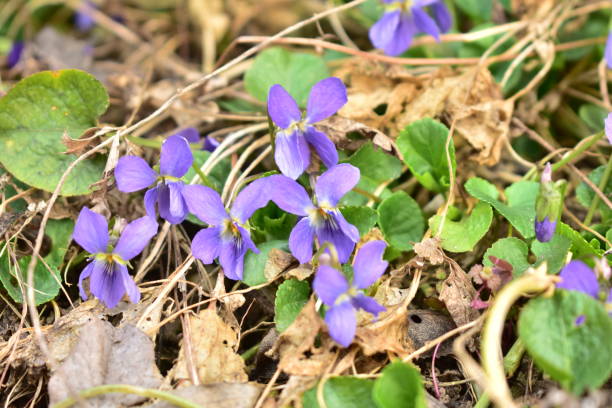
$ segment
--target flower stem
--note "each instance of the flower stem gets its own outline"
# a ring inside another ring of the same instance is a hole
[[[604,135],[604,130],[588,137],[584,139],[580,142],[558,162],[552,165],[552,172],[557,171],[563,167],[577,158],[601,139]]]
[[[72,406],[82,400],[110,393],[118,393],[139,395],[148,398],[155,398],[169,402],[178,407],[183,408],[201,408],[201,405],[189,401],[173,394],[155,389],[145,388],[131,385],[121,384],[114,384],[110,385],[103,385],[90,388],[83,391],[79,392],[77,397],[69,397],[53,405],[51,408],[67,408]]]
[[[546,266],[538,268],[534,273],[526,274],[506,285],[497,295],[488,313],[488,317],[484,325],[481,346],[482,363],[487,379],[487,392],[491,398],[497,405],[507,407],[516,407],[506,381],[506,377],[502,360],[500,342],[506,316],[515,301],[525,294],[532,293],[539,293],[552,288],[557,276],[546,274]]]
[[[608,162],[603,175],[599,184],[598,187],[605,195],[608,181],[612,172],[612,155],[608,160]],[[592,218],[600,200],[598,195],[594,193],[593,199],[592,197],[591,203],[586,216],[583,223],[588,226],[591,222]]]

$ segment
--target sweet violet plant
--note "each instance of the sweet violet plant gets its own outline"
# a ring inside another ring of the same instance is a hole
[[[186,185],[180,178],[186,174],[193,162],[193,156],[188,142],[183,136],[174,135],[165,140],[161,148],[159,173],[152,169],[143,158],[135,156],[125,156],[120,159],[115,169],[115,176],[117,184],[119,190],[127,193],[136,191],[156,185],[146,191],[144,199],[148,216],[155,217],[155,209],[156,205],[162,218],[173,224],[181,223],[189,213],[184,197],[185,191],[192,186]]]
[[[582,261],[578,260],[572,260],[561,270],[559,276],[562,280],[555,287],[567,290],[579,291],[588,295],[598,300],[600,299],[602,289],[598,280],[597,273]],[[610,316],[612,317],[612,288],[610,288],[606,296],[605,302]],[[598,261],[607,268],[607,272],[602,272],[602,276],[607,279],[609,278],[609,266],[606,259]],[[580,316],[576,321],[576,325],[581,325],[584,321],[584,316]]]
[[[184,196],[190,211],[211,227],[200,230],[192,240],[192,254],[206,264],[210,264],[218,257],[226,277],[233,280],[241,280],[243,276],[243,270],[244,256],[249,249],[256,253],[260,252],[251,239],[246,222],[256,210],[265,206],[269,202],[268,181],[264,178],[252,182],[239,193],[229,211],[225,208],[219,195],[216,191],[206,186],[196,185],[186,191]]]
[[[325,305],[329,307],[325,316],[325,321],[328,327],[330,335],[336,342],[345,347],[349,346],[354,339],[357,323],[356,314],[357,310],[361,309],[376,316],[386,309],[375,300],[364,294],[363,290],[369,287],[382,276],[388,266],[388,262],[381,260],[387,244],[383,241],[371,241],[362,246],[355,256],[353,264],[354,275],[351,284],[338,269],[328,265],[319,265],[313,283],[313,289]]]
[[[137,303],[140,298],[140,292],[129,274],[127,269],[128,261],[140,254],[153,236],[157,233],[158,225],[153,218],[147,216],[134,220],[125,227],[119,237],[114,237],[109,234],[107,221],[103,216],[92,211],[88,207],[83,207],[75,224],[73,239],[90,254],[89,263],[80,274],[78,285],[81,297],[86,300],[87,296],[83,288],[83,280],[89,277],[89,291],[109,308],[114,308],[126,293],[133,303]]]
[[[421,31],[432,36],[438,41],[440,34],[449,31],[452,22],[451,16],[443,0],[382,0],[386,10],[381,19],[370,28],[369,33],[370,40],[375,47],[382,49],[387,55],[396,56],[406,51],[410,46],[415,35]],[[428,14],[427,8],[433,13],[433,17]]]
[[[338,163],[338,155],[334,143],[323,133],[314,128],[314,124],[335,114],[347,101],[346,89],[340,78],[330,77],[320,81],[313,86],[309,95],[306,112],[302,112],[293,98],[281,85],[277,84],[272,86],[269,91],[267,106],[269,115],[274,124],[280,129],[275,135],[275,160],[281,172],[292,179],[297,179],[306,169],[310,163],[310,153],[309,144],[316,151],[324,164],[329,168]]]
[[[359,233],[356,227],[348,223],[344,217],[338,209],[339,200],[358,183],[360,176],[359,169],[347,163],[334,166],[322,174],[315,183],[315,190],[314,203],[300,184],[288,177],[280,175],[274,175],[266,178],[270,184],[270,195],[273,202],[283,210],[302,217],[291,231],[289,239],[289,248],[294,257],[302,263],[308,263],[312,257],[312,243],[316,235],[320,246],[327,242],[333,244],[337,252],[339,262],[347,262],[359,238]]]

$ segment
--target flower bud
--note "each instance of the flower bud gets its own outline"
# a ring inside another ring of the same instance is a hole
[[[552,180],[552,170],[548,162],[545,169],[542,173],[540,183],[540,187],[536,201],[536,216],[534,226],[536,237],[540,242],[547,242],[551,240],[554,234],[563,204],[563,197],[565,189],[565,181],[561,180],[554,183]]]

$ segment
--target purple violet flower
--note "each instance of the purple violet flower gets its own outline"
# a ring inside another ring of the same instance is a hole
[[[96,8],[96,4],[89,0],[82,1],[80,6],[77,10],[75,14],[75,24],[78,30],[82,32],[86,32],[90,30],[95,24],[95,22],[91,15],[91,11]]]
[[[281,172],[294,180],[302,174],[310,164],[310,154],[309,145],[314,148],[323,162],[328,168],[338,163],[338,155],[334,143],[323,133],[314,128],[314,124],[335,114],[347,101],[346,89],[340,78],[330,77],[320,81],[312,87],[307,104],[305,116],[300,110],[296,102],[288,92],[279,84],[275,84],[270,88],[268,98],[268,113],[271,119],[280,129],[275,136],[275,160]]]
[[[84,279],[89,278],[89,291],[109,308],[115,307],[126,292],[132,303],[137,303],[140,298],[140,292],[128,272],[127,265],[129,260],[140,254],[153,236],[157,233],[158,225],[153,218],[147,216],[134,220],[126,226],[118,239],[113,237],[109,236],[107,221],[103,216],[92,211],[88,207],[83,207],[75,224],[73,239],[82,247],[91,254],[90,261],[80,274],[78,285],[81,297],[86,301],[87,297],[82,285]]]
[[[211,152],[215,151],[216,149],[220,144],[220,142],[214,138],[209,135],[205,137],[203,146],[203,150]]]
[[[610,31],[608,35],[608,36],[605,48],[604,57],[605,60],[608,68],[612,70],[612,31]]]
[[[146,210],[148,215],[155,218],[155,207],[156,203],[161,217],[173,224],[181,223],[189,213],[184,197],[185,192],[193,186],[185,185],[180,178],[186,174],[194,159],[187,140],[181,136],[173,135],[164,141],[161,149],[159,174],[150,167],[143,158],[135,156],[125,156],[120,159],[115,170],[115,177],[119,191],[128,193],[147,188],[156,183],[155,187],[148,189],[144,198]]]
[[[187,143],[193,144],[198,143],[200,140],[200,135],[199,131],[195,128],[191,127],[187,128],[185,128],[180,130],[172,135],[173,136],[180,136],[184,138],[189,142]]]
[[[246,222],[256,210],[265,206],[269,202],[268,181],[265,177],[251,183],[238,194],[229,212],[225,208],[219,195],[216,191],[206,186],[196,185],[185,191],[184,196],[190,211],[203,221],[211,226],[201,230],[193,238],[191,247],[193,255],[205,264],[209,264],[218,257],[226,277],[233,280],[241,280],[243,276],[243,263],[245,254],[249,249],[256,253],[260,253],[251,239]]]
[[[326,265],[322,265],[318,267],[313,283],[313,289],[325,305],[329,306],[325,316],[325,321],[328,327],[330,335],[335,341],[344,347],[348,347],[354,339],[357,324],[356,315],[357,309],[362,309],[375,316],[386,309],[374,299],[364,294],[363,290],[370,286],[381,277],[389,263],[381,259],[387,244],[383,241],[371,241],[362,246],[355,256],[353,264],[354,276],[351,285],[342,273],[333,267]]]
[[[7,65],[10,70],[15,67],[20,60],[25,47],[25,43],[20,40],[15,40],[12,45],[8,55],[7,56]]]
[[[549,242],[552,238],[556,229],[557,221],[550,221],[547,215],[543,220],[539,221],[536,217],[534,225],[537,240],[541,242]]]
[[[571,260],[560,272],[561,282],[557,284],[557,288],[562,288],[568,290],[574,290],[582,292],[597,299],[599,294],[599,284],[595,272],[587,265],[583,262],[578,260]]]
[[[604,122],[605,126],[605,133],[610,144],[612,144],[612,113],[609,113],[607,117]]]
[[[348,223],[337,207],[339,200],[358,183],[360,176],[359,169],[347,163],[334,166],[321,175],[318,179],[315,186],[315,204],[311,200],[306,191],[300,184],[288,177],[280,175],[275,175],[267,177],[270,183],[271,199],[283,210],[302,217],[291,232],[289,239],[289,247],[294,257],[301,263],[308,263],[312,257],[312,242],[316,235],[320,246],[327,242],[333,244],[337,252],[339,262],[347,262],[359,238],[359,233],[356,227]]]
[[[382,49],[387,55],[396,56],[409,49],[415,35],[421,31],[432,36],[438,41],[441,32],[447,32],[450,28],[452,22],[450,13],[443,0],[417,0],[413,1],[397,0],[382,0],[386,5],[386,10],[381,19],[370,28],[369,33],[370,40],[375,47]],[[433,14],[433,18],[425,11],[427,6]]]

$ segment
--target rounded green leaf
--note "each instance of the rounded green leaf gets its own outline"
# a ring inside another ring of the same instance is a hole
[[[305,107],[311,87],[320,80],[329,77],[329,71],[323,59],[313,54],[291,52],[282,48],[274,47],[261,52],[245,75],[245,88],[253,96],[263,102],[267,100],[269,88],[275,84],[280,84],[292,95],[301,107]]]
[[[604,383],[612,372],[612,349],[609,342],[612,337],[612,320],[601,303],[582,292],[558,290],[552,298],[541,297],[531,300],[522,311],[519,318],[519,335],[529,353],[537,364],[544,372],[557,381],[566,389],[576,394],[580,394],[587,388],[595,389]],[[580,316],[584,316],[584,321],[578,325],[576,321]]]
[[[498,200],[498,193],[494,185],[483,179],[479,178],[471,178],[465,184],[465,188],[468,192],[472,196],[491,205],[511,223],[521,234],[525,238],[531,238],[535,236],[534,226],[535,214],[535,202],[539,187],[539,183],[530,181],[520,181],[513,184],[504,190],[507,200],[507,204]]]
[[[41,260],[37,264],[34,271],[35,303],[40,304],[50,301],[58,295],[62,281],[61,266],[70,242],[75,223],[69,219],[49,220],[45,232],[50,241],[51,251]],[[15,265],[9,258],[6,249],[0,259],[0,280],[7,292],[15,302],[23,303],[22,288],[25,292],[27,279],[26,273],[31,256],[21,257]]]
[[[282,283],[277,289],[275,301],[275,321],[277,330],[281,332],[287,329],[296,318],[304,306],[308,301],[310,294],[310,285],[305,281],[300,281],[296,279],[289,279]]]
[[[375,381],[372,395],[374,400],[379,408],[395,408],[399,407],[408,408],[427,408],[425,392],[420,373],[417,368],[410,364],[397,360],[384,368],[381,376]]]
[[[347,206],[342,208],[341,207],[341,212],[345,218],[348,222],[356,227],[359,231],[360,236],[364,235],[371,230],[371,229],[376,223],[378,217],[378,213],[374,210],[368,207],[362,206]]]
[[[51,192],[55,189],[62,175],[77,156],[73,154],[64,154],[67,148],[62,141],[63,134],[77,140],[86,129],[96,126],[96,120],[108,107],[108,95],[101,83],[88,73],[77,70],[50,71],[40,72],[22,80],[9,91],[0,101],[0,162],[15,177],[28,185]],[[67,196],[91,193],[89,186],[100,179],[105,165],[105,157],[96,156],[81,163],[71,172],[61,190],[61,194]]]
[[[570,239],[564,236],[557,234],[555,234],[551,240],[545,243],[534,240],[531,245],[531,250],[537,257],[536,264],[546,261],[548,267],[547,272],[551,274],[557,274],[565,264],[567,255],[572,245],[572,243]]]
[[[407,126],[400,134],[397,140],[398,147],[406,163],[419,182],[429,190],[437,192],[443,192],[447,190],[450,182],[449,169],[446,151],[446,146],[449,130],[445,125],[431,118],[425,118],[416,121]],[[452,170],[454,174],[456,169],[454,144],[451,139],[449,147]]]
[[[328,408],[376,408],[377,406],[372,398],[373,381],[369,380],[352,377],[333,377],[326,381],[323,387],[323,396],[325,404]],[[302,400],[304,408],[320,408],[317,398],[317,385],[304,393]]]
[[[366,176],[375,181],[380,182],[387,182],[396,179],[401,175],[402,169],[401,161],[396,157],[386,153],[379,148],[375,148],[371,141],[365,144],[350,157],[347,162],[360,169],[361,176]]]
[[[487,232],[492,222],[492,209],[487,203],[479,202],[470,215],[458,221],[453,221],[446,218],[440,234],[441,242],[441,246],[446,250],[452,252],[464,252],[471,251],[474,247]],[[442,218],[440,215],[435,215],[429,220],[429,224],[433,232],[437,234]]]
[[[419,242],[423,234],[425,224],[421,210],[415,200],[404,192],[398,191],[387,198],[378,206],[378,223],[384,236],[386,241],[391,245],[401,250],[407,251],[412,249],[412,242]]]

